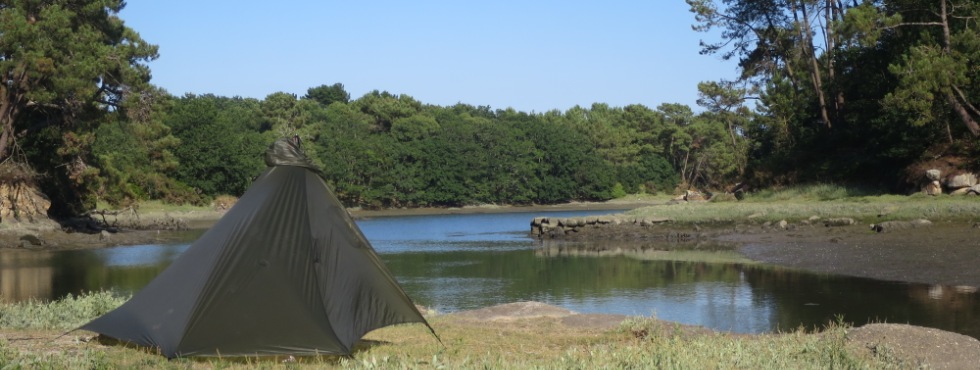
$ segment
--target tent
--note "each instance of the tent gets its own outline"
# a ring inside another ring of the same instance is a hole
[[[326,183],[318,170],[300,150],[298,142],[282,139],[271,144],[264,157],[268,167],[229,211],[158,276],[123,305],[79,328],[124,341],[156,348],[168,358],[194,356],[252,356],[277,355],[350,354],[355,343],[369,331],[392,324],[418,322],[432,329],[380,259]]]

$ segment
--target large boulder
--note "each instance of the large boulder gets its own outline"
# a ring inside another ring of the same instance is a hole
[[[939,181],[941,176],[941,171],[938,169],[931,169],[926,171],[926,177],[931,181]]]
[[[700,192],[687,190],[685,194],[685,200],[690,201],[705,201],[707,200],[706,196],[702,193]]]
[[[942,188],[939,181],[932,181],[923,187],[922,191],[928,195],[938,195],[942,194]]]
[[[972,186],[977,185],[978,181],[977,176],[972,173],[959,173],[961,174],[952,175],[948,176],[946,180],[946,187],[950,189],[956,189],[972,187]]]

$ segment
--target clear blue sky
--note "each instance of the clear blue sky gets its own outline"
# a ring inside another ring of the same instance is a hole
[[[604,103],[617,107],[638,103],[653,108],[662,103],[681,103],[696,108],[697,82],[736,77],[736,63],[723,61],[717,56],[698,55],[700,38],[716,42],[717,36],[692,31],[693,16],[684,1],[574,1],[497,0],[451,1],[341,1],[327,0],[239,1],[131,0],[119,16],[148,42],[160,46],[160,58],[150,63],[155,84],[178,96],[188,93],[259,98],[281,91],[303,96],[310,87],[341,82],[355,99],[375,89],[411,96],[423,103],[447,106],[459,103],[538,112]]]

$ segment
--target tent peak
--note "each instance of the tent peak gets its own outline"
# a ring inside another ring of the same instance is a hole
[[[295,166],[308,168],[316,171],[320,170],[306,155],[301,149],[298,136],[294,136],[294,138],[281,138],[272,143],[267,149],[265,153],[265,162],[269,167],[280,166]]]

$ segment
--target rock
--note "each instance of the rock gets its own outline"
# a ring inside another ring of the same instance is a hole
[[[941,178],[941,174],[940,170],[936,169],[931,169],[926,171],[926,177],[931,181],[937,181]]]
[[[946,187],[952,189],[967,188],[972,186],[977,185],[978,181],[977,176],[972,173],[960,173],[962,174],[953,175],[949,176],[946,180]]]
[[[685,200],[689,201],[705,201],[706,199],[705,195],[699,192],[695,191],[687,191],[685,195]]]
[[[0,182],[0,219],[4,222],[16,221],[27,222],[36,222],[47,219],[47,211],[51,203],[43,193],[35,186],[26,181],[19,180],[10,182]],[[11,166],[5,164],[0,166],[0,173],[9,173]],[[16,167],[19,165],[12,165]]]
[[[35,246],[42,246],[46,243],[42,240],[36,235],[32,234],[25,234],[19,238],[22,247]]]
[[[951,193],[950,191],[950,195],[955,196],[965,195],[971,192],[973,188],[969,187],[964,187],[952,191]]]
[[[834,227],[854,225],[857,222],[851,218],[843,217],[845,218],[831,218],[824,221],[824,225],[827,227]]]
[[[108,241],[110,238],[111,234],[106,230],[102,230],[100,233],[99,238],[102,241]]]
[[[942,189],[940,185],[939,181],[933,181],[928,184],[924,186],[922,191],[926,194],[929,195],[938,195],[942,194]]]
[[[819,216],[813,215],[808,218],[808,221],[813,222],[820,220],[822,218]]]
[[[967,189],[966,195],[980,195],[980,184],[979,184],[971,187]]]
[[[779,228],[784,230],[787,229],[788,225],[788,222],[785,220],[780,220],[777,225]]]
[[[532,219],[531,227],[540,227],[542,224],[547,223],[547,218],[545,217],[536,217]]]

